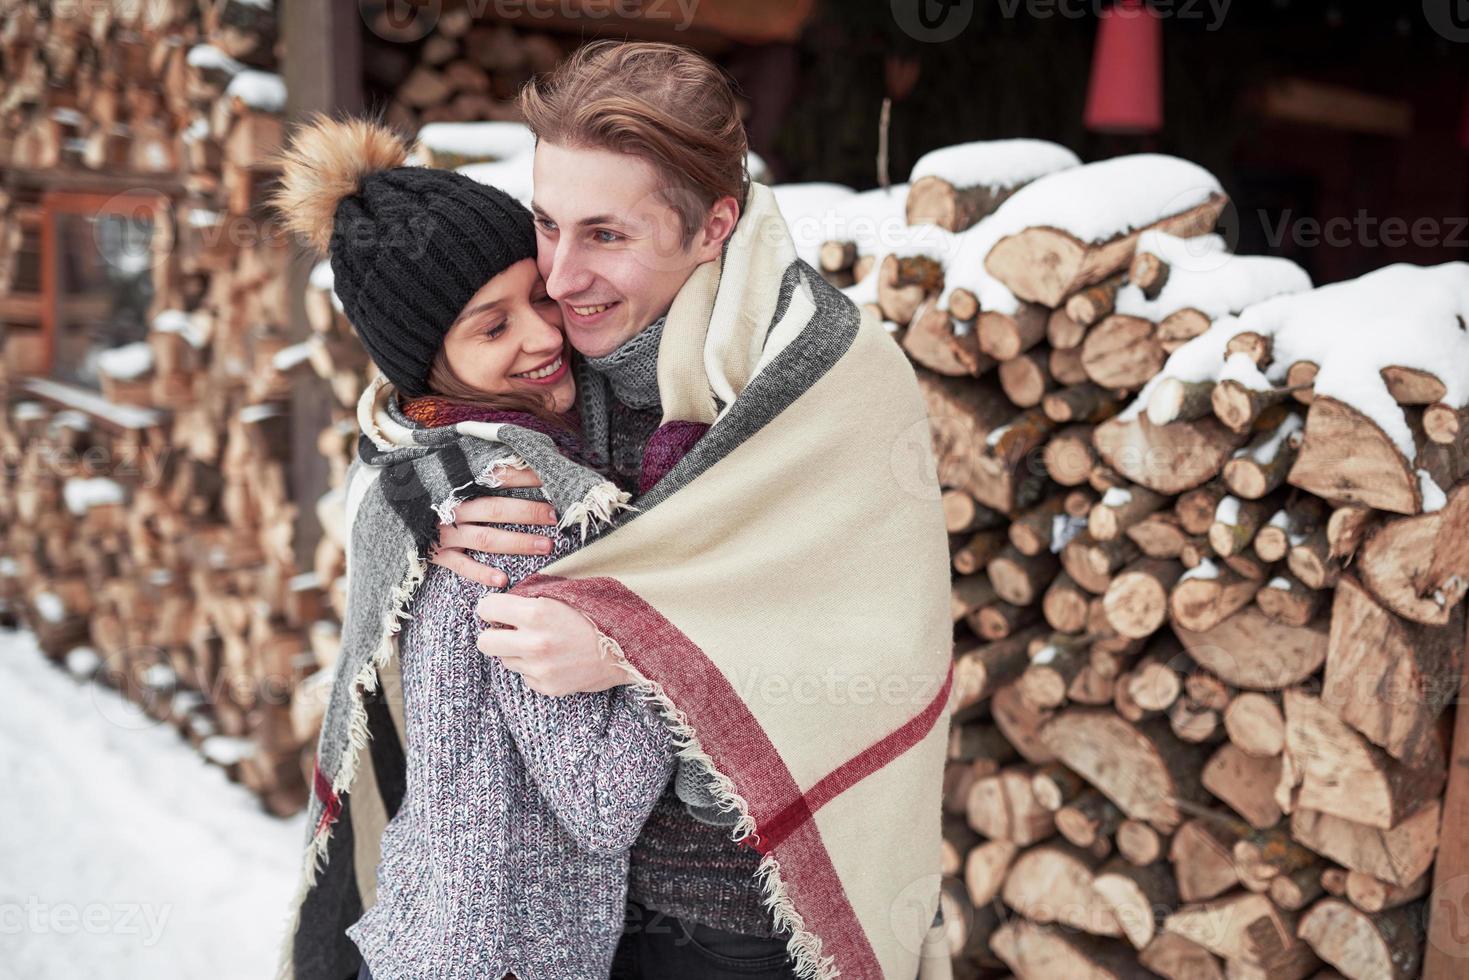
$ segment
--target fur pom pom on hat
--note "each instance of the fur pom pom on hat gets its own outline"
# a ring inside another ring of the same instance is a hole
[[[381,123],[361,118],[335,119],[317,115],[297,130],[281,158],[281,186],[269,202],[281,213],[286,228],[330,256],[335,290],[349,319],[381,372],[410,398],[426,394],[429,371],[451,325],[476,292],[507,267],[537,254],[531,212],[505,192],[451,171],[405,165],[410,151],[405,139]]]

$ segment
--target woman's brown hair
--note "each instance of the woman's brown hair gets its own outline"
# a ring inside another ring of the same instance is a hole
[[[743,208],[748,187],[746,134],[730,80],[714,62],[689,49],[669,43],[598,41],[581,46],[552,71],[525,84],[518,103],[527,124],[537,138],[560,146],[605,149],[634,155],[649,162],[660,175],[666,202],[680,214],[685,248],[705,222],[710,206],[727,195]]]

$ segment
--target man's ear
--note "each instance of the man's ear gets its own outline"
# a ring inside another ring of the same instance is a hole
[[[697,260],[702,263],[718,258],[728,237],[732,234],[739,219],[739,205],[733,196],[726,196],[715,201],[707,214],[703,227],[697,236]]]

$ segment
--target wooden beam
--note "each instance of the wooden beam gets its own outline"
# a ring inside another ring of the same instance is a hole
[[[1422,980],[1450,980],[1464,976],[1469,966],[1469,937],[1463,926],[1465,915],[1469,913],[1469,834],[1464,831],[1469,825],[1469,713],[1464,700],[1469,691],[1469,658],[1465,658],[1466,665],[1461,675],[1448,767],[1448,779],[1442,806],[1441,831],[1434,869],[1433,888],[1428,897],[1428,927]]]
[[[287,86],[287,121],[297,121],[315,112],[360,113],[364,104],[361,41],[364,26],[359,5],[355,0],[284,0],[279,6],[285,54],[281,70]],[[309,567],[322,531],[316,517],[315,501],[329,488],[329,469],[317,448],[318,435],[331,421],[331,396],[323,384],[294,385],[291,398],[289,487],[292,500],[299,502],[293,539],[300,567]],[[311,335],[305,305],[307,283],[315,258],[293,242],[288,266],[291,325],[290,336],[299,342]]]
[[[1262,115],[1273,119],[1386,136],[1407,136],[1412,132],[1413,106],[1407,100],[1386,97],[1350,88],[1300,79],[1282,79],[1266,84],[1263,93]]]

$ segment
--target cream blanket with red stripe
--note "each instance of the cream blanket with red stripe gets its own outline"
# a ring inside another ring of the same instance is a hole
[[[941,784],[947,732],[952,644],[947,543],[925,408],[910,363],[884,329],[798,259],[770,190],[758,184],[722,260],[699,268],[674,301],[662,337],[657,368],[666,421],[705,422],[713,427],[616,528],[513,589],[519,595],[557,597],[582,611],[676,729],[684,756],[703,766],[717,801],[740,816],[734,833],[759,849],[766,894],[802,977],[906,980],[947,975],[947,953],[933,924],[939,899]]]

